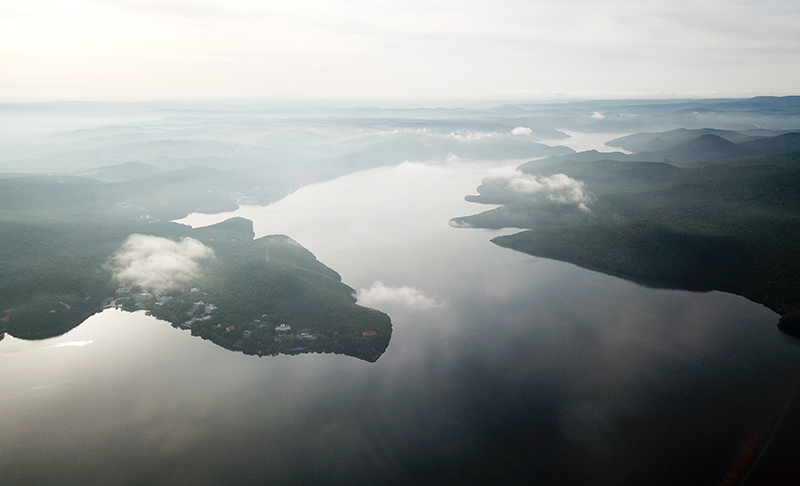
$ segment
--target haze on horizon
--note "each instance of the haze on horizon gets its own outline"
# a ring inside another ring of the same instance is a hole
[[[795,94],[800,81],[800,4],[790,0],[641,1],[637,2],[570,0],[559,2],[508,0],[490,3],[473,1],[389,2],[300,0],[295,2],[149,0],[0,0],[0,97],[1,101],[279,98],[284,97],[317,98],[522,99],[711,97]]]

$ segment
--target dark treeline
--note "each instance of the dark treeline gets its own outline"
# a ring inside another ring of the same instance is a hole
[[[610,156],[611,161],[596,152],[522,164],[520,171],[545,177],[560,173],[583,182],[596,198],[590,205],[591,212],[584,212],[565,206],[544,208],[535,201],[519,200],[477,215],[457,219],[457,223],[480,227],[517,227],[530,229],[525,232],[493,239],[496,244],[535,255],[565,261],[653,286],[703,291],[720,290],[741,295],[767,306],[781,315],[780,328],[789,333],[800,333],[800,256],[796,242],[800,240],[800,152],[779,152],[783,149],[793,150],[796,134],[759,138],[725,131],[724,136],[743,139],[739,144],[766,152],[724,163],[677,161],[678,166],[658,161],[631,161],[629,157]],[[684,132],[631,136],[614,143],[629,147],[652,147],[678,135],[695,134],[695,139],[671,141],[684,147],[701,139],[719,134]],[[480,195],[472,199],[481,202]],[[637,155],[646,158],[646,152]]]
[[[206,228],[195,229],[168,221],[200,208],[231,209],[236,206],[224,190],[225,178],[218,172],[199,168],[190,172],[197,177],[165,177],[162,173],[148,191],[141,191],[140,182],[99,182],[88,178],[55,176],[0,179],[0,308],[4,322],[0,323],[9,334],[23,339],[41,339],[63,334],[103,308],[116,304],[127,310],[143,310],[230,349],[261,355],[283,353],[334,352],[374,361],[385,351],[391,336],[391,322],[385,314],[356,305],[353,289],[342,283],[338,274],[288,237],[278,236],[253,239],[252,222],[237,218]],[[176,240],[191,237],[214,249],[215,258],[203,262],[197,279],[158,295],[138,286],[120,288],[110,264],[113,256],[132,233]],[[197,302],[214,303],[215,311],[197,313]],[[291,326],[291,332],[279,333],[274,328],[280,324]],[[218,194],[205,188],[215,180]],[[191,293],[192,288],[202,289],[202,293]]]

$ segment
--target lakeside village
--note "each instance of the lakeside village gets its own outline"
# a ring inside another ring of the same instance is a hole
[[[362,330],[359,336],[341,336],[335,331],[329,335],[314,329],[293,329],[292,325],[278,321],[266,314],[251,320],[222,311],[213,302],[207,302],[209,295],[196,286],[186,291],[174,291],[167,295],[159,295],[139,288],[120,285],[114,298],[108,299],[104,302],[103,308],[120,308],[127,311],[145,310],[147,314],[169,322],[175,327],[190,330],[192,334],[209,340],[228,349],[258,356],[315,352],[347,353],[347,343],[358,337],[365,344],[379,336],[376,330]]]

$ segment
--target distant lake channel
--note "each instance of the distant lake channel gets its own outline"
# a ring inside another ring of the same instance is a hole
[[[451,228],[448,219],[489,209],[464,200],[492,170],[515,163],[449,161],[437,164],[412,162],[356,173],[301,189],[270,206],[243,206],[231,213],[212,215],[193,214],[180,222],[200,227],[238,215],[252,220],[257,235],[286,234],[302,244],[358,291],[360,303],[390,314],[394,330],[388,349],[374,364],[338,355],[256,357],[230,352],[148,316],[107,309],[61,337],[40,341],[22,341],[9,336],[0,342],[0,407],[5,421],[0,433],[0,470],[4,484],[298,484],[388,484],[465,483],[496,484],[717,484],[728,476],[747,474],[737,465],[755,460],[749,452],[769,435],[757,433],[777,424],[797,379],[799,351],[795,340],[778,332],[776,314],[741,297],[718,292],[700,293],[649,288],[567,264],[518,253],[489,243],[492,236],[514,232]]]

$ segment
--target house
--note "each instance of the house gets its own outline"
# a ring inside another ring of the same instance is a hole
[[[229,333],[235,331],[235,329],[236,329],[234,325],[231,325],[225,328],[225,332]]]
[[[287,332],[291,330],[291,326],[288,325],[284,323],[282,323],[274,328],[278,332]]]
[[[250,330],[246,330],[244,331],[243,332],[243,337],[249,337],[251,336],[251,332]]]
[[[377,332],[374,330],[368,330],[363,332],[362,333],[362,337],[373,337],[377,336]]]
[[[163,296],[159,298],[158,299],[156,303],[158,305],[162,305],[168,302],[173,300],[173,297],[169,296]]]
[[[153,296],[151,293],[147,292],[143,292],[136,294],[133,296],[135,300],[136,304],[141,304],[143,301],[151,299]]]

